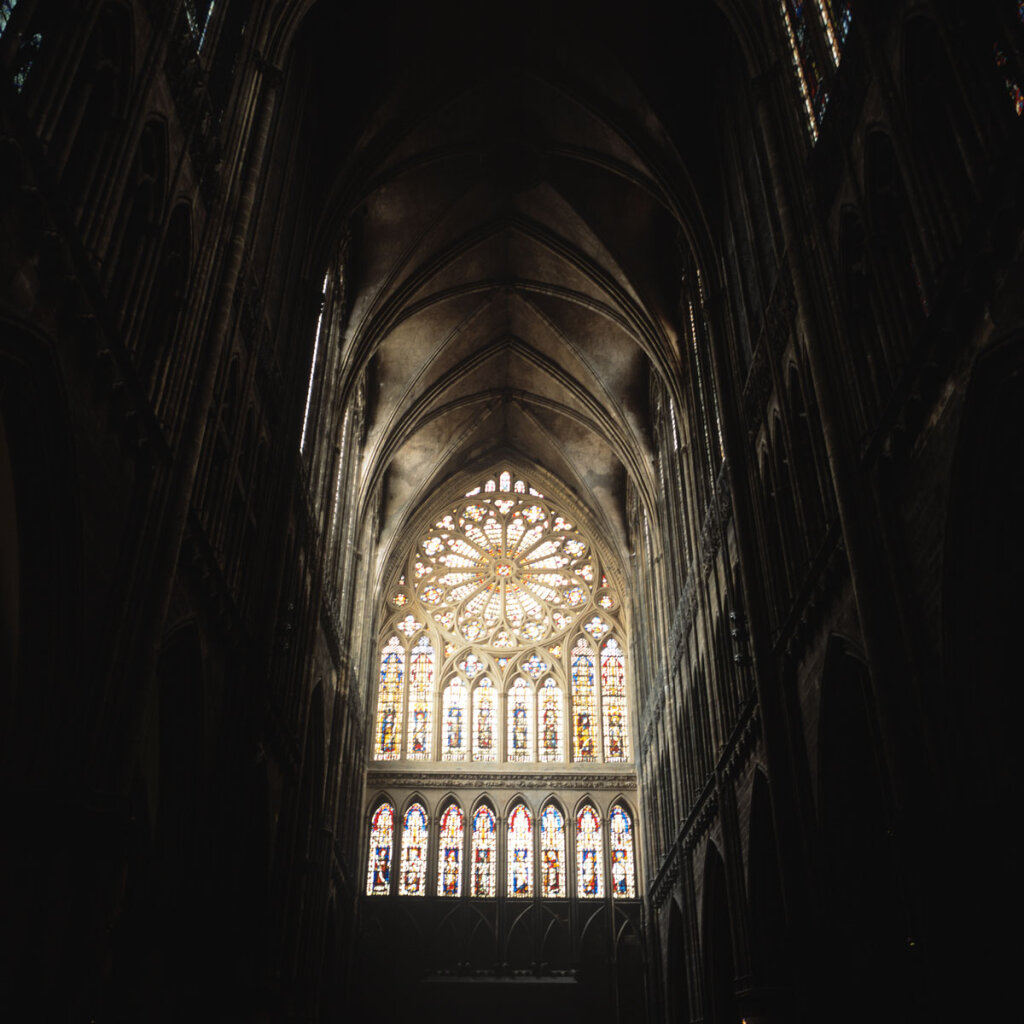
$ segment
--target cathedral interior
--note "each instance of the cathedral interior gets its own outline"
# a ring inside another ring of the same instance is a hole
[[[1018,636],[1024,492],[1024,4],[1005,0],[589,0],[378,0],[1,0],[0,18],[0,931],[7,1019],[44,1022],[637,1021],[765,1024],[987,1020],[1020,1000],[1019,853],[1002,826],[1020,799],[1014,738],[1021,718]]]

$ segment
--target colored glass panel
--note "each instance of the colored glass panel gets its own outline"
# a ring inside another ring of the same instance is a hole
[[[622,762],[629,760],[629,745],[627,723],[627,703],[625,681],[624,654],[614,637],[606,643],[601,654],[601,697],[604,720],[604,741],[605,759],[609,762]]]
[[[428,840],[427,817],[424,807],[418,803],[413,803],[406,812],[403,823],[401,872],[399,891],[400,895],[412,895],[421,896],[426,894],[426,875]]]
[[[496,761],[498,752],[498,718],[496,689],[490,679],[485,677],[478,683],[473,692],[473,713],[474,717],[473,728],[473,761]]]
[[[443,896],[456,897],[461,894],[461,875],[464,828],[464,818],[461,809],[453,803],[444,812],[441,818],[438,863],[438,893]]]
[[[509,690],[507,711],[508,717],[508,761],[533,761],[532,709],[532,692],[525,680],[518,678]]]
[[[818,139],[818,129],[827,98],[813,53],[809,26],[806,18],[804,0],[780,0],[780,7],[790,48],[793,65],[806,114],[808,129],[814,141]]]
[[[533,822],[529,811],[524,804],[517,804],[510,815],[508,829],[508,894],[514,897],[529,897],[533,895]]]
[[[407,757],[412,760],[422,760],[430,757],[432,725],[431,718],[434,683],[434,649],[425,636],[420,639],[411,652],[409,664],[409,731]]]
[[[515,481],[506,469],[434,522],[418,545],[414,574],[417,598],[430,609],[431,618],[452,638],[506,650],[542,640],[550,641],[575,623],[589,606],[597,570],[587,542],[575,535],[576,526],[542,503],[541,495],[521,481]],[[417,620],[414,616],[406,628],[412,629]]]
[[[480,805],[473,816],[472,835],[472,868],[471,891],[473,896],[488,898],[495,896],[496,829],[494,813],[485,805]]]
[[[390,891],[390,882],[394,835],[394,808],[386,802],[378,807],[372,818],[369,846],[369,856],[366,895],[387,895]]]
[[[541,863],[541,893],[544,898],[561,898],[567,896],[565,874],[565,833],[563,816],[554,805],[549,804],[542,812],[540,826]]]
[[[601,898],[604,894],[601,823],[599,816],[592,806],[586,805],[580,811],[577,817],[577,885],[579,898]]]
[[[563,730],[563,702],[561,689],[552,678],[548,678],[538,692],[538,735],[539,761],[547,763],[564,760],[562,744]]]
[[[456,677],[445,689],[443,700],[443,711],[442,760],[465,760],[467,752],[468,691],[464,682]]]
[[[594,653],[586,642],[580,640],[573,649],[571,656],[571,669],[573,716],[573,760],[577,762],[595,762],[598,758],[598,749],[597,699],[595,681]]]
[[[378,695],[374,756],[375,760],[396,760],[400,757],[402,724],[402,706],[404,671],[404,649],[395,635],[383,649],[381,658],[380,681]]]
[[[635,898],[636,892],[633,830],[631,818],[621,806],[617,806],[612,809],[609,819],[609,837],[611,856],[611,885],[613,898]]]

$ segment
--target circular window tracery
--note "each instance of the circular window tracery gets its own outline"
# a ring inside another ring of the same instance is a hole
[[[592,600],[595,579],[600,580],[602,597],[610,593],[589,543],[576,530],[575,525],[553,509],[540,493],[517,480],[514,492],[508,474],[502,474],[502,488],[477,488],[450,512],[437,519],[417,545],[407,572],[417,598],[444,633],[460,641],[508,651],[522,644],[546,641],[572,628]],[[407,602],[406,589],[400,588],[392,597],[392,603],[400,607]]]

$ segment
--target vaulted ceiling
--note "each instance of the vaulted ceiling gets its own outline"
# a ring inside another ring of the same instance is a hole
[[[667,132],[606,38],[574,34],[568,22],[524,29],[478,12],[472,24],[431,21],[418,34],[405,24],[400,53],[386,59],[391,72],[373,74],[364,55],[362,76],[322,74],[317,112],[331,110],[332,88],[343,106],[358,78],[362,113],[325,189],[324,230],[350,233],[350,309],[344,342],[353,379],[367,369],[369,418],[360,487],[366,500],[380,494],[382,558],[423,501],[465,470],[486,470],[508,459],[526,473],[532,465],[561,482],[622,560],[626,555],[625,498],[627,478],[648,499],[654,488],[650,376],[679,381],[678,299],[680,252],[702,217],[686,168]]]

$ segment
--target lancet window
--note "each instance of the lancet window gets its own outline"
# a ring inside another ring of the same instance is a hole
[[[601,656],[601,687],[604,718],[604,739],[606,760],[610,762],[623,762],[629,760],[627,719],[628,712],[625,683],[624,655],[616,640],[612,638],[603,646]]]
[[[496,825],[494,813],[486,804],[481,804],[474,813],[472,829],[472,867],[471,890],[474,897],[490,898],[495,896],[496,866]]]
[[[441,816],[438,864],[438,894],[443,896],[458,897],[461,893],[464,828],[463,813],[456,804],[450,804]]]
[[[578,812],[576,841],[577,851],[577,893],[582,898],[601,898],[604,894],[604,880],[601,821],[595,809],[591,805],[586,805]]]
[[[429,758],[431,749],[431,713],[434,695],[434,649],[424,635],[412,650],[409,665],[410,710],[409,717],[409,759],[421,760]]]
[[[533,822],[529,811],[524,804],[517,804],[510,814],[508,828],[508,894],[514,897],[529,897],[533,895]]]
[[[613,898],[635,898],[636,892],[633,831],[632,819],[621,805],[615,805],[609,816],[609,839],[611,858],[611,886]]]
[[[426,895],[427,850],[428,844],[427,814],[421,803],[414,803],[409,807],[404,816],[402,842],[402,859],[399,891],[401,895]]]
[[[442,760],[455,761],[465,760],[467,751],[468,703],[468,691],[466,685],[460,678],[456,677],[449,683],[444,692],[443,715]]]
[[[369,861],[367,875],[367,895],[387,895],[390,890],[391,869],[394,839],[394,809],[390,803],[383,803],[375,810],[371,823]]]
[[[557,762],[564,759],[563,744],[563,700],[562,691],[550,676],[540,689],[538,696],[538,729],[539,761],[544,762]]]
[[[540,830],[541,853],[540,862],[542,895],[546,898],[562,898],[568,895],[565,874],[565,832],[563,815],[555,805],[548,804],[541,815]]]
[[[573,760],[577,762],[592,762],[598,760],[597,717],[597,702],[595,684],[594,654],[587,641],[580,640],[573,649],[571,658],[573,719]]]
[[[508,698],[508,761],[533,761],[532,691],[524,679],[518,677],[509,691]]]
[[[498,726],[497,695],[492,681],[484,676],[474,689],[473,700],[474,726],[473,761],[497,761],[498,745]]]
[[[402,708],[404,672],[404,649],[397,636],[393,636],[382,650],[377,712],[375,759],[382,760],[398,759],[401,747]]]
[[[808,129],[812,139],[816,143],[829,100],[828,84],[839,66],[850,29],[852,18],[849,6],[844,3],[834,3],[830,0],[779,0],[779,9]]]

